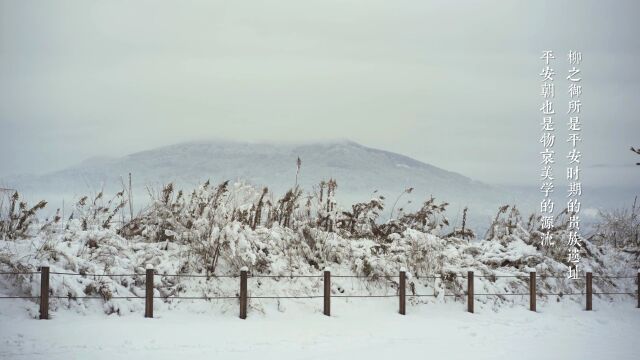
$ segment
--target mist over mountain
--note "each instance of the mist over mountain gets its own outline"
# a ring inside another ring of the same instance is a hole
[[[462,208],[469,206],[470,225],[484,229],[499,205],[516,204],[526,212],[535,209],[536,189],[498,187],[486,184],[399,154],[367,147],[347,140],[302,144],[286,144],[221,141],[204,141],[184,143],[162,147],[117,158],[95,157],[69,168],[39,176],[31,175],[14,176],[0,179],[0,185],[18,190],[31,200],[43,198],[50,202],[49,209],[59,207],[63,197],[68,205],[81,196],[95,194],[103,188],[107,196],[121,190],[128,181],[128,173],[132,173],[134,204],[138,209],[149,201],[148,190],[157,191],[167,182],[174,182],[178,188],[189,190],[209,179],[215,184],[226,180],[246,182],[260,187],[267,186],[275,198],[279,197],[296,183],[296,161],[298,157],[303,161],[297,183],[307,192],[313,191],[322,180],[337,179],[337,198],[340,205],[347,206],[354,201],[366,201],[376,193],[385,196],[387,213],[400,194],[409,187],[413,188],[412,193],[401,197],[395,208],[413,209],[431,196],[450,203],[449,214],[452,223],[460,223]]]

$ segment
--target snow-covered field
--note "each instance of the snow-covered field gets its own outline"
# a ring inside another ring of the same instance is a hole
[[[48,293],[50,320],[38,321],[38,304],[35,300],[0,299],[0,358],[19,359],[174,359],[178,357],[236,359],[347,359],[435,358],[456,359],[636,359],[640,349],[634,340],[640,328],[640,313],[633,296],[609,293],[636,293],[640,250],[632,242],[624,246],[582,238],[580,280],[567,280],[568,216],[558,216],[552,234],[555,245],[541,246],[541,226],[536,217],[524,218],[515,206],[501,207],[484,239],[459,229],[449,232],[442,212],[446,206],[427,199],[420,210],[386,222],[376,222],[383,207],[382,197],[344,209],[336,205],[330,180],[324,193],[305,200],[297,190],[276,201],[265,201],[266,192],[241,183],[200,186],[188,196],[168,185],[149,208],[127,223],[113,222],[126,204],[122,192],[112,200],[81,199],[63,225],[61,216],[43,222],[33,216],[41,205],[30,208],[13,195],[0,232],[0,297],[39,297],[41,290],[39,267],[45,265],[51,269]],[[249,319],[238,319],[239,270],[248,267]],[[322,316],[322,298],[290,299],[323,294],[322,270],[331,268],[332,317]],[[144,299],[124,297],[143,297],[146,289],[145,269],[153,266],[154,319],[143,319]],[[476,314],[466,313],[464,299],[451,296],[464,294],[468,284],[467,271],[474,271]],[[408,273],[406,288],[408,297],[408,316],[398,315],[399,271],[404,268]],[[584,311],[585,271],[593,272],[594,312]],[[538,313],[528,312],[529,273],[537,273]],[[205,297],[225,297],[217,300],[192,300]]]
[[[52,320],[42,321],[29,318],[24,309],[24,300],[6,300],[0,304],[0,358],[13,359],[189,359],[408,359],[637,359],[640,352],[637,335],[640,330],[640,310],[629,297],[613,303],[594,299],[594,312],[583,311],[583,305],[567,300],[540,304],[538,313],[528,312],[526,298],[521,303],[495,311],[488,307],[478,306],[475,315],[465,312],[463,303],[422,304],[408,307],[407,316],[397,315],[397,299],[380,299],[334,300],[332,318],[321,315],[321,299],[300,301],[282,301],[279,311],[274,299],[265,314],[250,312],[247,320],[239,320],[236,310],[224,313],[205,311],[216,304],[198,302],[158,314],[156,319],[144,319],[141,314],[130,313],[123,316],[98,314],[80,315],[73,311],[59,311]]]

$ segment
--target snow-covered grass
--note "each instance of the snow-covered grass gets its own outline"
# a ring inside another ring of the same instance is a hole
[[[563,275],[567,267],[544,248],[538,249],[530,243],[530,233],[518,226],[516,234],[505,234],[490,240],[472,242],[456,238],[445,238],[412,229],[393,234],[383,240],[344,238],[337,234],[314,229],[300,232],[279,226],[252,228],[235,221],[214,229],[215,236],[202,247],[194,243],[178,240],[155,242],[139,237],[128,239],[122,237],[113,229],[82,229],[77,219],[72,227],[61,233],[42,231],[31,238],[0,241],[0,271],[17,275],[0,275],[0,296],[40,296],[40,278],[39,274],[19,275],[25,272],[35,272],[40,264],[47,263],[51,269],[49,306],[52,313],[66,309],[73,309],[82,314],[97,312],[125,314],[142,312],[143,304],[139,302],[123,302],[117,297],[144,296],[146,287],[144,273],[146,265],[153,265],[157,275],[154,281],[154,295],[161,298],[180,296],[196,297],[237,296],[239,283],[237,278],[204,277],[212,274],[237,276],[241,267],[247,266],[253,275],[281,276],[274,278],[249,278],[249,292],[251,296],[316,296],[322,294],[322,270],[329,265],[333,275],[358,275],[359,279],[334,277],[331,292],[335,295],[396,295],[398,290],[398,272],[402,267],[408,269],[407,294],[435,295],[435,298],[410,298],[410,302],[449,302],[454,300],[444,295],[462,294],[466,287],[466,279],[460,276],[469,271],[475,271],[475,288],[477,293],[507,294],[499,297],[477,299],[495,307],[518,300],[512,294],[529,293],[528,273],[535,270],[539,276],[537,284],[538,291],[547,294],[583,292],[585,288],[584,280],[567,280]],[[610,247],[598,247],[584,242],[592,255],[581,262],[595,274],[593,288],[596,293],[619,292],[632,293],[636,291],[637,259],[635,255]],[[165,302],[157,299],[158,309],[179,307],[181,302],[175,298]],[[262,312],[265,305],[260,301],[250,302],[251,309]],[[208,267],[212,254],[219,256],[215,270]],[[37,317],[37,308],[29,307],[31,317]],[[614,279],[597,277],[601,275],[626,276]],[[196,278],[175,276],[176,274],[201,276]],[[289,275],[315,276],[290,279]],[[78,274],[83,276],[66,276],[58,273]],[[94,301],[84,297],[102,297]],[[212,309],[226,309],[225,304]]]
[[[12,215],[5,220],[5,231],[0,244],[0,296],[38,297],[40,292],[39,266],[46,264],[51,268],[49,311],[52,320],[39,322],[36,300],[0,299],[0,358],[94,359],[161,358],[286,359],[345,358],[381,359],[400,358],[534,358],[538,359],[635,358],[634,335],[640,329],[639,312],[629,295],[596,295],[593,312],[583,311],[583,294],[586,281],[566,279],[568,230],[561,216],[553,235],[556,246],[541,246],[540,229],[533,216],[526,224],[515,207],[501,207],[485,240],[442,233],[441,207],[428,200],[421,210],[386,223],[375,223],[380,202],[358,203],[348,212],[336,208],[328,186],[323,199],[309,208],[294,191],[265,210],[264,192],[239,184],[227,191],[227,182],[213,188],[207,183],[193,193],[188,203],[180,191],[176,196],[168,185],[151,208],[126,225],[117,226],[111,222],[120,207],[96,205],[100,198],[79,201],[76,212],[63,226],[56,220],[16,233],[20,220]],[[592,271],[594,293],[637,292],[638,251],[583,240],[580,275]],[[322,270],[331,267],[332,318],[321,315],[322,299],[258,299],[273,296],[305,297],[323,294]],[[146,283],[144,272],[149,265],[154,267],[154,319],[143,319],[144,299],[122,299],[145,296]],[[239,270],[248,267],[249,319],[238,320]],[[465,313],[465,299],[449,295],[465,293],[467,271],[475,272],[476,314]],[[407,269],[408,316],[398,315],[398,271]],[[529,272],[536,272],[538,293],[566,295],[538,296],[538,313],[528,312]],[[390,298],[343,298],[347,295],[386,295]],[[181,299],[181,297],[205,297],[231,297],[209,301]]]
[[[33,304],[20,300],[6,300],[0,304],[0,358],[17,359],[177,359],[279,359],[394,359],[637,359],[640,347],[636,339],[640,326],[640,311],[629,298],[612,303],[594,298],[594,312],[583,311],[583,304],[567,301],[540,304],[538,313],[528,312],[526,299],[496,311],[487,306],[478,305],[476,314],[465,313],[463,303],[440,303],[409,306],[406,316],[397,315],[397,299],[334,299],[332,318],[321,315],[322,299],[299,301],[271,301],[266,307],[266,313],[250,312],[247,320],[239,320],[236,307],[225,313],[206,311],[213,305],[202,302],[185,303],[170,311],[158,312],[156,319],[144,319],[141,313],[130,313],[124,316],[108,315],[95,312],[85,316],[73,311],[57,311],[54,319],[43,321],[29,318],[23,308]]]

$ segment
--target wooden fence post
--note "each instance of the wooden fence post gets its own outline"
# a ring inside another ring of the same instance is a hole
[[[328,266],[324,271],[324,307],[323,311],[324,315],[329,316],[330,316],[331,312],[331,278],[330,269]]]
[[[406,314],[406,271],[403,267],[399,273],[399,312],[402,316]]]
[[[154,282],[154,270],[152,265],[148,264],[146,267],[146,281],[145,304],[145,318],[153,318],[153,304]]]
[[[530,311],[536,312],[536,272],[530,272],[529,286],[530,288]]]
[[[468,312],[473,313],[474,313],[474,275],[473,271],[468,271],[467,280],[468,278],[468,289],[467,293],[468,307]]]
[[[240,319],[246,319],[247,315],[247,276],[248,268],[243,266],[240,273]]]
[[[592,308],[592,272],[587,272],[586,275],[586,310],[591,312]]]
[[[49,266],[42,266],[40,270],[41,272],[41,279],[40,302],[40,314],[39,319],[49,319],[48,308],[49,310],[49,270],[50,270]]]

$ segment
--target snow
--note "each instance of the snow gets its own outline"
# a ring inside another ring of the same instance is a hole
[[[0,297],[22,296],[37,297],[40,293],[39,265],[50,265],[49,309],[52,320],[39,321],[37,300],[0,299],[0,358],[147,358],[158,359],[175,357],[240,359],[391,358],[552,358],[630,358],[638,350],[632,337],[640,328],[634,296],[607,294],[594,295],[594,312],[583,311],[585,280],[566,280],[566,228],[561,217],[554,232],[555,246],[540,247],[540,231],[534,221],[525,225],[517,209],[505,207],[493,221],[487,239],[462,239],[439,232],[436,219],[412,215],[374,234],[370,228],[337,226],[328,232],[319,220],[340,215],[340,208],[324,210],[333,195],[289,213],[271,204],[269,210],[282,218],[290,216],[287,227],[273,216],[254,223],[249,215],[263,192],[243,183],[213,186],[206,182],[187,199],[168,190],[134,221],[120,228],[108,222],[112,213],[107,206],[78,204],[76,215],[63,226],[39,223],[15,237],[8,231],[0,243]],[[585,253],[581,266],[594,272],[593,289],[596,293],[637,292],[638,251],[581,239]],[[145,269],[154,269],[154,319],[144,319]],[[248,320],[238,320],[239,271],[248,271]],[[331,271],[332,317],[322,316],[323,270]],[[466,313],[463,294],[467,286],[466,272],[474,271],[476,314]],[[407,271],[407,316],[398,315],[399,270]],[[529,273],[537,272],[538,303],[539,314],[528,311]],[[344,298],[356,295],[380,296],[373,298]],[[296,297],[300,299],[272,299],[277,296]],[[220,299],[193,300],[201,296]]]
[[[468,241],[451,237],[445,238],[411,229],[392,234],[389,241],[347,238],[312,228],[304,235],[295,230],[274,225],[271,229],[260,226],[254,230],[236,221],[219,220],[217,225],[222,243],[215,274],[236,276],[207,278],[204,265],[216,250],[215,243],[205,236],[202,242],[181,240],[184,234],[189,235],[201,230],[198,226],[183,232],[178,225],[172,227],[178,235],[170,240],[155,242],[142,236],[126,239],[119,235],[116,229],[91,228],[83,231],[80,219],[73,219],[64,232],[38,231],[32,238],[0,241],[0,271],[19,273],[27,271],[34,272],[42,262],[50,263],[50,309],[52,313],[68,309],[84,315],[99,312],[110,314],[138,313],[144,305],[139,302],[124,302],[118,297],[145,296],[145,267],[152,266],[155,271],[154,290],[157,297],[234,297],[238,292],[238,276],[241,270],[250,271],[249,291],[254,296],[317,296],[322,294],[322,268],[331,266],[333,276],[331,292],[336,295],[397,295],[399,270],[403,268],[410,274],[407,278],[408,294],[435,295],[431,297],[408,298],[411,303],[446,303],[453,300],[445,295],[462,294],[467,285],[464,276],[470,270],[475,271],[476,293],[495,293],[507,295],[476,300],[496,308],[517,302],[516,296],[508,294],[529,293],[529,271],[536,271],[539,276],[537,283],[539,292],[571,294],[584,291],[584,280],[575,281],[552,277],[565,273],[566,266],[544,248],[536,249],[530,234],[520,226],[506,232],[496,225],[495,230],[496,237],[488,241]],[[593,274],[625,276],[613,279],[594,277],[593,292],[636,292],[635,280],[638,261],[635,255],[610,247],[597,248],[585,240],[584,244],[593,255],[582,260],[582,266],[593,270]],[[36,274],[0,276],[0,296],[40,296],[40,276]],[[265,311],[269,301],[255,301],[250,304],[252,310]],[[170,308],[179,308],[183,305],[178,298],[158,304]],[[336,275],[357,275],[362,279],[341,278]],[[618,295],[600,295],[612,302]],[[160,233],[152,222],[150,234]],[[33,306],[29,312],[34,318],[38,310]],[[275,278],[259,278],[252,275],[280,276]],[[290,278],[291,274],[308,276],[304,278]],[[86,296],[102,298],[96,302]],[[568,297],[562,301],[577,301]],[[204,226],[203,233],[210,233]]]
[[[198,359],[357,359],[589,359],[637,359],[640,346],[636,340],[640,324],[640,311],[631,300],[612,302],[594,299],[594,312],[583,311],[583,305],[568,301],[547,303],[540,306],[538,313],[528,312],[525,299],[518,304],[495,311],[479,304],[474,315],[465,312],[463,303],[449,303],[409,305],[406,316],[397,315],[397,298],[348,300],[335,298],[332,303],[332,318],[321,315],[322,299],[299,301],[271,301],[264,314],[250,310],[246,320],[239,320],[236,307],[227,312],[211,311],[217,304],[198,301],[170,310],[156,311],[156,319],[144,319],[141,313],[130,313],[124,316],[98,314],[80,315],[71,311],[58,311],[52,320],[37,320],[27,317],[21,307],[33,305],[21,300],[6,300],[0,304],[0,358],[23,359],[114,359],[127,358],[160,360],[181,358]]]

